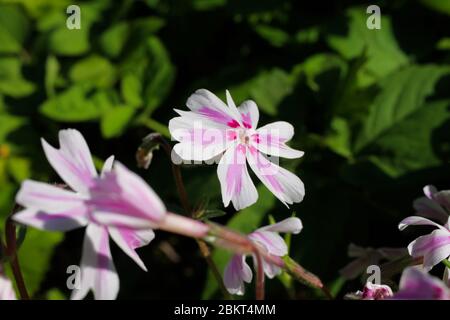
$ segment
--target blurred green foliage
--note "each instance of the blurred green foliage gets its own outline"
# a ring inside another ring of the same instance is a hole
[[[336,293],[357,288],[359,283],[341,283],[337,270],[347,263],[346,248],[350,242],[373,246],[405,246],[410,238],[397,232],[397,223],[403,217],[412,213],[411,201],[420,195],[422,186],[431,182],[441,188],[449,188],[450,130],[450,7],[447,0],[335,1],[326,4],[291,0],[149,0],[131,1],[1,0],[0,5],[0,219],[1,225],[13,206],[14,195],[21,181],[28,178],[54,182],[59,180],[45,160],[39,141],[40,136],[56,145],[57,130],[73,126],[83,132],[96,158],[104,159],[111,154],[145,177],[172,210],[180,210],[167,159],[162,152],[157,152],[149,171],[137,171],[134,154],[142,138],[152,130],[168,135],[167,125],[175,107],[182,108],[189,94],[203,86],[223,97],[228,88],[237,102],[251,98],[260,106],[261,124],[283,119],[294,124],[296,133],[291,145],[306,152],[300,161],[282,161],[283,166],[295,171],[306,184],[306,199],[288,210],[263,187],[259,186],[260,202],[238,214],[227,208],[227,215],[213,218],[246,233],[266,222],[269,214],[279,221],[296,211],[306,227],[300,235],[291,238],[291,255],[333,287]],[[220,297],[217,286],[199,256],[195,243],[159,232],[156,241],[139,251],[151,271],[143,273],[119,249],[112,247],[121,280],[120,298],[201,298]],[[67,297],[65,269],[71,264],[79,264],[82,230],[63,234],[29,230],[20,252],[26,282],[35,297],[58,299]],[[187,167],[183,170],[192,204],[207,205],[209,210],[223,209],[215,167]],[[317,297],[313,291],[285,279],[267,282],[269,298],[296,297],[305,298]],[[381,30],[368,30],[366,7],[375,2],[382,8]],[[68,30],[66,7],[75,3],[81,7],[81,29]],[[213,256],[222,271],[230,254],[218,249]],[[249,285],[247,297],[251,297],[253,288]],[[286,291],[286,284],[295,286]]]

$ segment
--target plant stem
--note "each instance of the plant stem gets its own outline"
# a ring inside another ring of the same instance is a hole
[[[264,292],[264,277],[263,260],[261,257],[259,250],[255,247],[254,253],[256,260],[257,267],[256,280],[256,288],[255,286],[256,292],[256,300],[264,300],[265,293]]]
[[[167,141],[164,137],[160,136],[159,138],[160,144],[163,148],[171,163],[171,167],[177,190],[180,200],[184,210],[187,215],[191,215],[191,209],[186,191],[181,173],[180,167],[178,165],[174,164],[171,158],[172,152],[172,147]]]
[[[447,259],[445,259],[441,261],[446,267],[450,269],[450,261]]]
[[[202,255],[205,259],[213,275],[216,280],[225,299],[231,300],[233,299],[231,295],[226,288],[221,275],[216,265],[211,257],[211,252],[208,246],[205,241],[197,239],[197,243],[200,249]]]
[[[7,218],[5,227],[7,252],[8,257],[10,258],[10,262],[18,290],[22,300],[29,300],[29,297],[21,270],[17,253],[16,242],[16,228],[10,216]]]
[[[191,209],[187,193],[185,187],[180,168],[181,167],[172,162],[172,147],[164,137],[160,135],[159,140],[160,144],[163,148],[171,163],[172,171],[178,193],[181,203],[186,214],[194,218],[195,213]],[[211,253],[209,248],[205,241],[201,239],[196,239],[197,243],[199,247],[201,253],[203,257],[206,261],[213,275],[216,280],[225,299],[233,299],[226,288],[219,270],[218,270],[217,266],[211,256]]]
[[[137,123],[145,126],[150,129],[155,131],[167,138],[170,138],[171,136],[167,126],[166,126],[155,120],[147,117],[140,117],[137,119]]]

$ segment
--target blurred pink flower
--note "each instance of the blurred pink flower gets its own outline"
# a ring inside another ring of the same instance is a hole
[[[407,256],[408,252],[405,248],[396,248],[384,247],[375,249],[375,248],[368,247],[366,248],[358,246],[352,243],[348,248],[348,256],[355,259],[343,268],[340,270],[340,274],[346,279],[351,280],[366,272],[367,267],[371,265],[379,265],[382,260],[392,261],[400,258],[404,256]]]
[[[416,267],[410,267],[405,269],[400,280],[399,291],[391,298],[398,300],[450,300],[450,290],[442,281],[435,277],[430,275]]]
[[[211,92],[205,89],[200,89],[190,96],[186,104],[191,111],[174,110],[181,116],[172,119],[169,123],[169,129],[173,139],[179,142],[174,147],[175,153],[184,160],[191,161],[207,161],[220,158],[217,171],[221,187],[223,204],[227,207],[231,201],[235,209],[240,210],[257,202],[258,194],[247,170],[247,161],[256,175],[273,194],[286,205],[302,201],[305,192],[303,183],[296,175],[268,160],[267,155],[292,159],[302,157],[304,153],[290,148],[285,144],[293,137],[294,129],[291,124],[281,121],[272,123],[257,129],[259,114],[257,105],[251,100],[244,101],[238,108],[227,90],[227,105]]]
[[[413,206],[416,211],[417,215],[436,220],[442,224],[446,223],[450,213],[450,190],[439,191],[432,185],[426,185],[423,189],[425,197],[421,197],[413,201]]]
[[[0,300],[17,300],[17,298],[11,281],[7,278],[4,275],[0,274]]]
[[[363,289],[363,291],[358,291],[354,294],[347,295],[346,298],[362,300],[382,300],[393,296],[393,294],[392,290],[389,286],[385,285],[382,285],[374,284],[371,282],[367,282]]]
[[[427,235],[419,237],[408,245],[408,251],[411,256],[415,258],[419,257],[423,257],[423,266],[426,271],[430,271],[434,266],[450,256],[450,231],[448,222],[443,226],[423,217],[415,216],[410,216],[401,221],[399,225],[399,229],[402,230],[411,225],[429,225],[438,229]]]
[[[292,217],[271,225],[269,225],[258,229],[249,235],[249,238],[263,250],[265,250],[272,255],[282,257],[288,254],[288,248],[283,238],[277,233],[290,233],[297,234],[301,231],[303,227],[300,219]],[[243,295],[245,292],[244,282],[250,283],[252,280],[252,272],[249,266],[246,262],[246,255],[236,254],[231,259],[224,271],[224,282],[227,289],[231,294]],[[272,279],[277,275],[281,273],[281,269],[279,267],[265,261],[263,261],[263,266],[264,272],[268,278]],[[256,265],[256,259],[254,259],[254,265]]]
[[[72,299],[82,299],[92,289],[96,299],[115,299],[119,290],[119,279],[111,255],[109,243],[110,236],[122,250],[134,260],[143,270],[147,270],[144,264],[134,250],[148,244],[154,237],[154,231],[149,228],[163,219],[166,213],[164,205],[151,188],[136,175],[118,163],[114,171],[110,173],[114,158],[110,157],[105,163],[102,172],[103,179],[98,177],[88,146],[80,132],[70,129],[59,131],[60,149],[55,149],[44,140],[42,142],[48,161],[64,181],[73,191],[66,190],[56,186],[34,181],[24,181],[15,200],[26,209],[15,214],[13,218],[16,222],[46,230],[66,231],[81,227],[86,227],[81,264],[81,287],[73,291]],[[116,223],[102,224],[96,216],[103,218],[116,219]],[[115,182],[106,186],[104,182],[111,180]],[[134,230],[139,222],[140,230]],[[110,188],[102,191],[102,187]]]

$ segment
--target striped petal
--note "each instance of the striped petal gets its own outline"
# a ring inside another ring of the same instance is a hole
[[[266,226],[258,229],[260,231],[269,231],[283,233],[289,233],[296,234],[300,233],[303,227],[302,223],[300,219],[295,217],[291,217],[286,219],[285,219],[277,223]]]
[[[231,201],[236,210],[240,210],[253,204],[257,201],[258,195],[256,188],[253,183],[248,172],[246,162],[246,148],[242,145],[238,145],[229,148],[222,157],[218,165],[217,172],[221,187],[223,203],[226,208]]]
[[[238,110],[241,116],[243,126],[248,129],[250,128],[255,129],[256,129],[259,121],[259,111],[257,106],[255,102],[251,100],[247,100],[242,103],[238,108]]]
[[[449,290],[438,278],[434,277],[415,267],[408,267],[403,272],[400,280],[399,291],[392,298],[396,300],[450,300],[450,294]]]
[[[293,149],[286,145],[286,142],[292,138],[294,134],[294,129],[292,125],[287,122],[279,121],[264,126],[256,130],[256,133],[252,140],[257,143],[253,144],[258,150],[265,154],[274,156],[279,157],[290,158],[290,159],[302,157],[305,152]]]
[[[114,227],[118,227],[134,229],[144,229],[155,228],[160,221],[164,218],[166,211],[165,207],[161,200],[152,189],[141,177],[134,173],[118,162],[116,162],[113,171],[105,174],[104,178],[98,180],[95,186],[91,190],[91,199],[87,202],[93,212],[92,218],[100,224]]]
[[[254,148],[249,148],[249,152],[247,153],[249,165],[258,177],[269,190],[281,201],[287,206],[288,205],[302,201],[305,193],[303,182],[294,174],[283,168],[282,168],[271,162],[264,156]]]
[[[93,180],[97,175],[89,148],[84,138],[79,131],[72,129],[67,129],[59,132],[60,149],[56,149],[42,139],[42,143],[44,151],[49,162],[62,179],[75,191],[86,194],[89,188],[93,184]]]
[[[423,265],[425,270],[429,271],[436,265],[443,260],[450,256],[450,232],[442,230],[434,230],[431,234],[419,237],[408,245],[408,250],[411,256],[416,257],[423,257],[424,259]]]
[[[131,258],[145,271],[147,271],[146,266],[136,252],[135,249],[149,244],[153,240],[155,236],[154,232],[150,229],[146,230],[135,230],[123,228],[119,228],[110,227],[108,230],[111,237],[120,248]]]
[[[56,231],[67,231],[86,226],[88,224],[87,209],[85,206],[80,206],[58,213],[48,213],[31,209],[26,209],[16,213],[13,216],[13,220],[24,225],[31,226],[41,230]]]
[[[93,223],[86,228],[86,232],[84,240],[81,267],[80,289],[74,289],[71,299],[76,300],[83,299],[91,289],[96,300],[113,300],[117,297],[119,289],[119,278],[113,262],[110,250],[108,229]]]
[[[245,260],[245,255],[234,255],[226,267],[224,273],[224,283],[227,289],[230,294],[242,295],[245,293],[245,289],[244,282],[250,283],[252,280],[252,272]]]
[[[426,218],[418,216],[411,216],[404,219],[400,222],[398,227],[401,231],[405,229],[407,227],[413,225],[426,225],[433,226],[442,230],[446,231],[447,229],[443,226],[436,223]]]
[[[241,126],[240,121],[240,115],[227,90],[227,99],[229,104],[228,106],[215,95],[206,89],[199,89],[189,97],[186,104],[189,109],[202,116],[207,120],[220,124],[224,128],[235,128]]]

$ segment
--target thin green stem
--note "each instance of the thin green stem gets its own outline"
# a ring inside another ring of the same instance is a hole
[[[450,261],[447,259],[445,259],[441,261],[446,267],[450,269]]]
[[[153,119],[146,117],[139,117],[136,123],[146,126],[146,127],[159,133],[165,137],[170,139],[171,136],[168,127],[163,124]]]

